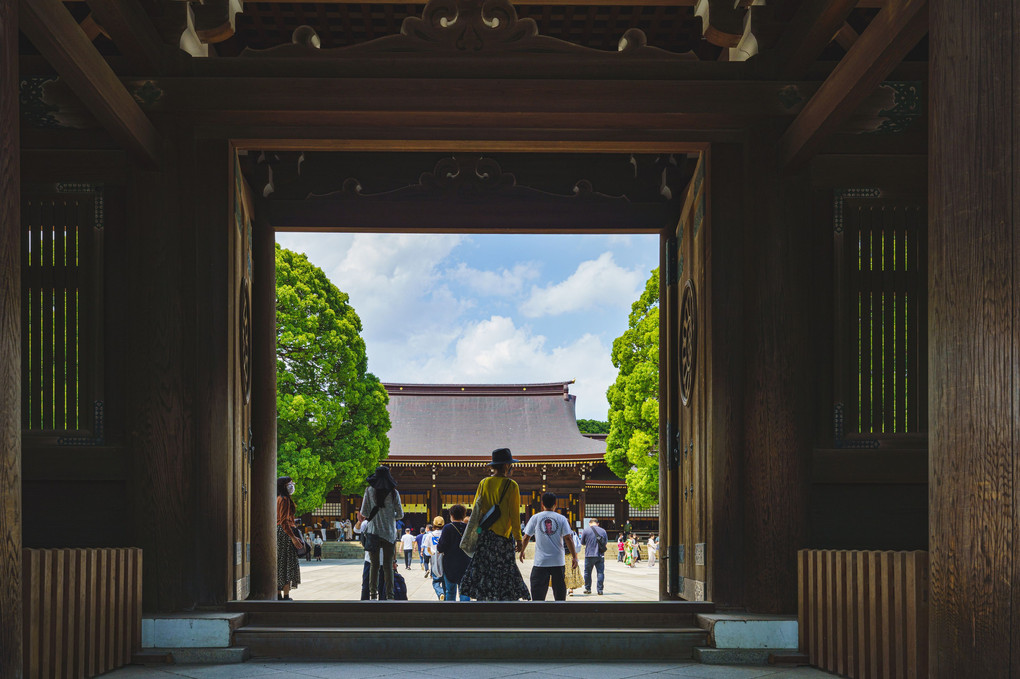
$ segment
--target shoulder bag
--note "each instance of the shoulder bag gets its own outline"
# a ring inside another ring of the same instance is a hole
[[[367,532],[363,530],[362,534],[364,538],[364,544],[365,550],[370,552],[377,551],[381,548],[380,539],[377,533],[371,532]],[[377,504],[371,511],[369,515],[365,520],[366,523],[370,522],[380,508]]]
[[[485,530],[489,529],[501,516],[501,512],[500,505],[510,484],[510,479],[505,479],[506,483],[503,484],[503,488],[495,504],[487,510],[480,520],[477,532],[479,535]]]

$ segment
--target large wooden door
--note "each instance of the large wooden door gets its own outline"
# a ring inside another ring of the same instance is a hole
[[[683,599],[705,601],[706,566],[707,504],[708,405],[707,374],[704,358],[709,345],[705,310],[708,297],[707,254],[707,219],[705,182],[707,158],[704,152],[700,157],[686,195],[684,210],[676,231],[675,294],[671,295],[676,321],[675,331],[670,341],[674,343],[673,354],[676,358],[675,453],[678,461],[676,497],[678,524],[678,560],[679,579],[677,594]]]
[[[245,600],[250,592],[251,530],[251,468],[253,457],[253,439],[251,398],[252,388],[252,292],[253,278],[252,228],[254,220],[252,194],[238,169],[235,165],[233,207],[235,228],[232,232],[231,263],[232,274],[230,278],[233,298],[232,329],[233,402],[234,422],[231,472],[232,495],[230,529],[232,533],[232,574],[234,599]]]

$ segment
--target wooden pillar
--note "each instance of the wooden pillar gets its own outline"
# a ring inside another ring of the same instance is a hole
[[[1020,72],[1015,45],[1020,31],[1020,8],[1014,0],[988,0],[978,3],[932,0],[930,13],[929,222],[929,387],[930,677],[1020,677],[1020,555],[1018,551],[1018,475],[1020,471],[1020,305],[1020,237]]]
[[[712,144],[707,171],[708,191],[707,210],[710,227],[707,231],[711,256],[710,279],[704,304],[711,333],[705,368],[711,384],[711,416],[707,431],[710,441],[707,458],[707,543],[705,548],[706,597],[718,604],[739,606],[744,604],[743,506],[742,481],[743,430],[740,424],[743,418],[744,363],[743,359],[744,317],[743,311],[744,281],[744,181],[736,181],[744,172],[744,149],[737,144]]]
[[[810,189],[804,177],[779,174],[775,157],[776,130],[767,124],[752,131],[745,182],[752,188],[745,214],[746,271],[745,334],[744,449],[743,468],[745,548],[744,552],[746,604],[755,613],[794,613],[798,602],[796,551],[807,544],[807,470],[812,442],[812,412],[818,397],[811,352],[818,350],[808,334],[811,259],[825,253],[812,252],[809,215]]]
[[[0,515],[0,621],[0,677],[22,678],[22,613],[21,570],[22,532],[21,509],[21,365],[20,336],[21,332],[20,227],[20,165],[18,87],[18,0],[0,0],[0,496],[4,499]]]
[[[261,216],[265,211],[257,203],[253,247],[254,270],[253,305],[253,378],[252,403],[253,435],[255,447],[251,478],[252,488],[251,513],[252,539],[251,590],[250,599],[274,599],[276,594],[276,567],[277,561],[276,538],[277,411],[275,235],[271,225]],[[346,505],[345,497],[340,501]]]
[[[195,322],[191,335],[184,338],[185,345],[192,345],[195,357],[194,416],[195,441],[202,454],[195,457],[193,482],[197,515],[202,517],[203,530],[196,535],[195,572],[194,584],[198,601],[205,605],[219,605],[234,597],[234,563],[236,559],[234,525],[233,453],[235,449],[234,418],[239,416],[234,403],[234,381],[231,322],[231,232],[234,227],[229,197],[233,189],[230,170],[230,156],[227,141],[203,140],[197,143],[189,135],[180,137],[176,146],[188,168],[185,208],[194,233],[193,256],[195,262],[193,303]]]
[[[675,264],[677,241],[673,232],[660,235],[659,280],[660,302],[659,344],[660,379],[659,384],[659,470],[660,544],[665,563],[659,570],[659,600],[678,599],[680,592],[680,529],[679,516],[680,478],[678,457],[676,453],[678,418],[679,384],[678,351],[672,338],[676,336],[678,324],[678,308],[676,275],[672,273]],[[623,502],[617,501],[614,513],[618,531],[624,525]]]
[[[205,529],[207,519],[194,510],[199,497],[194,485],[194,456],[195,436],[190,392],[195,345],[184,340],[194,329],[194,314],[185,288],[192,289],[194,253],[186,246],[192,235],[182,216],[187,202],[181,195],[182,172],[175,153],[189,142],[180,136],[164,145],[162,167],[154,171],[134,169],[130,179],[129,227],[125,231],[125,249],[133,255],[126,261],[116,264],[125,268],[132,287],[125,293],[132,319],[124,331],[129,350],[123,358],[132,374],[126,408],[133,473],[132,496],[136,537],[144,555],[143,584],[143,609],[156,612],[189,610],[197,604],[196,536]]]

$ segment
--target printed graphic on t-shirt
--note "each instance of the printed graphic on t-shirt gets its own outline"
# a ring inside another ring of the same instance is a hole
[[[555,522],[551,518],[547,518],[542,521],[541,529],[544,534],[548,536],[555,536],[558,532]]]

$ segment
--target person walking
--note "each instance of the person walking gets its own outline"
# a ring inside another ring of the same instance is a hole
[[[618,557],[618,562],[623,564],[625,556],[625,539],[622,533],[619,536],[617,543]]]
[[[372,566],[370,574],[369,593],[370,599],[375,599],[378,593],[379,566],[382,566],[386,587],[386,596],[394,599],[393,574],[393,567],[395,543],[397,539],[396,520],[403,517],[403,511],[394,480],[387,466],[381,464],[367,480],[369,486],[365,491],[360,514],[370,525],[363,531],[366,549],[369,553]],[[381,548],[382,564],[378,561]]]
[[[318,562],[322,562],[322,546],[324,542],[320,535],[315,535],[313,542],[313,548],[315,560]]]
[[[431,552],[428,544],[431,539],[431,534],[434,530],[434,525],[430,523],[426,525],[419,544],[420,554],[422,560],[426,578],[430,576],[431,560]]]
[[[649,562],[648,568],[654,567],[656,562],[658,549],[657,536],[653,534],[649,538],[647,542],[647,546]]]
[[[432,523],[432,530],[426,533],[422,541],[422,548],[426,550],[426,561],[429,565],[425,578],[432,578],[433,587],[439,601],[445,600],[445,590],[443,582],[443,570],[436,548],[445,522],[442,516],[435,516]]]
[[[291,600],[290,591],[297,588],[300,583],[300,568],[297,553],[302,544],[297,532],[295,520],[296,508],[292,496],[296,489],[296,485],[291,478],[286,476],[278,478],[277,485],[277,545],[278,557],[277,570],[278,600]]]
[[[426,532],[427,527],[422,527],[419,532],[415,537],[416,546],[418,550],[419,560],[420,565],[423,570],[425,569],[424,553],[422,549],[422,541]]]
[[[525,556],[525,550],[531,538],[535,540],[534,562],[530,578],[532,601],[544,601],[551,582],[555,601],[566,601],[567,591],[565,581],[565,547],[571,555],[572,568],[577,567],[577,555],[573,540],[573,533],[567,519],[555,511],[556,494],[547,492],[542,495],[541,501],[545,510],[532,516],[524,529],[524,534],[519,559],[523,564]]]
[[[625,543],[624,562],[627,567],[634,568],[634,539],[632,534]]]
[[[470,557],[461,549],[460,544],[468,525],[464,521],[466,510],[463,504],[455,504],[450,509],[451,522],[444,526],[435,550],[442,555],[442,564],[445,601],[453,601],[457,600],[460,583],[470,562]],[[460,594],[460,601],[470,600],[466,595]]]
[[[493,449],[490,465],[494,475],[482,480],[477,487],[471,521],[467,529],[467,537],[476,541],[472,549],[464,550],[473,556],[461,583],[461,593],[477,600],[498,601],[530,600],[530,593],[515,562],[515,552],[521,551],[522,537],[520,531],[520,490],[518,484],[509,477],[514,460],[510,448]]]
[[[608,536],[603,528],[599,527],[597,519],[589,519],[589,525],[582,534],[581,541],[584,548],[584,559],[585,563],[584,572],[584,594],[590,594],[592,582],[592,568],[597,571],[597,591],[600,596],[604,593],[604,587],[605,553],[608,541]]]
[[[633,563],[635,564],[640,563],[642,559],[641,552],[641,546],[640,539],[638,535],[631,533],[631,539],[633,543]]]
[[[400,537],[403,549],[405,562],[405,569],[410,571],[413,551],[415,544],[415,538],[411,533],[411,528],[406,528],[403,535]]]

